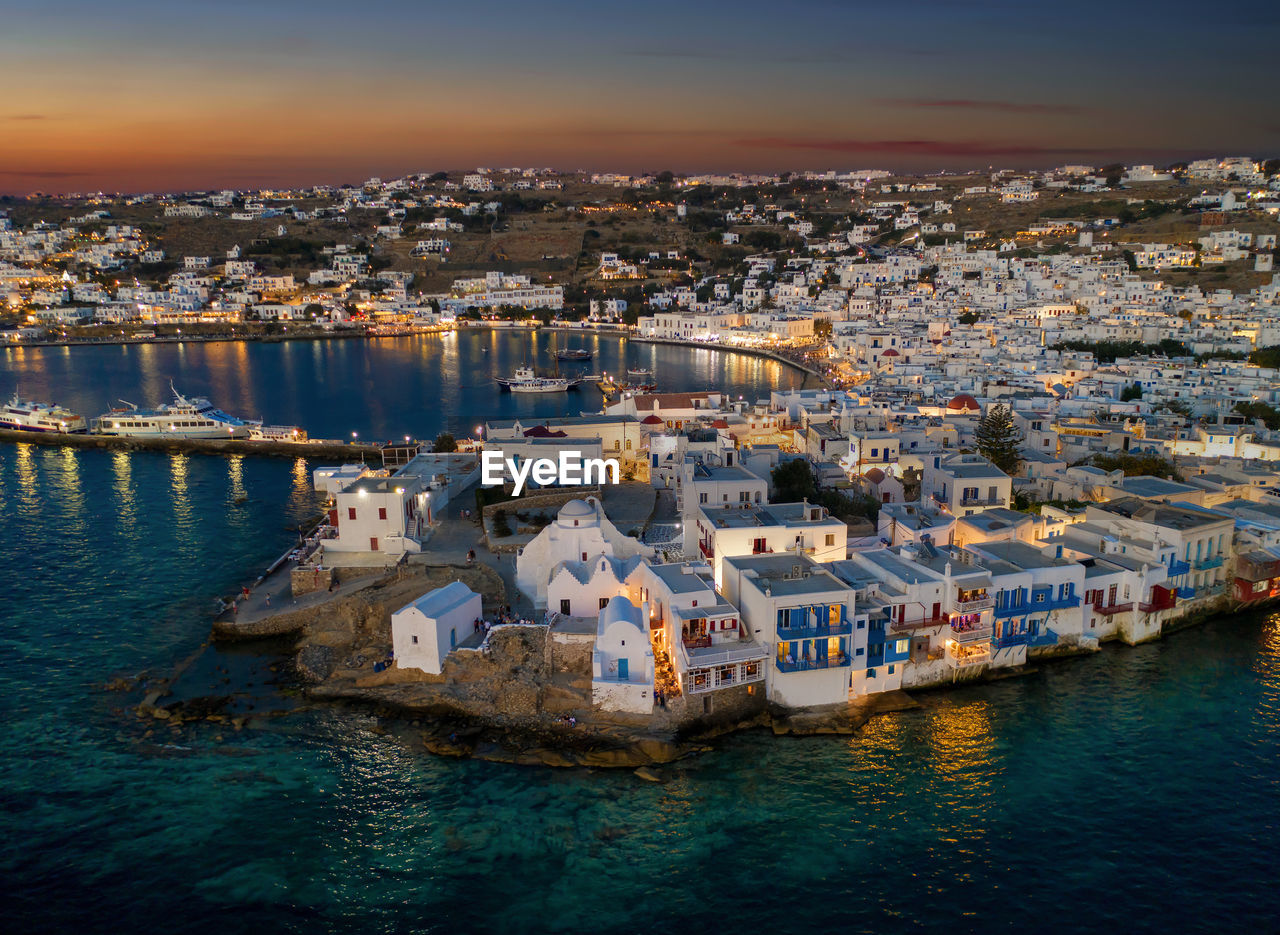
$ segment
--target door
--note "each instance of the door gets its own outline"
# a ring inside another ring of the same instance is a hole
[[[379,551],[379,542],[377,537],[370,537],[370,550],[374,552]]]
[[[561,599],[560,604],[560,613],[566,616],[570,615],[570,599]]]
[[[629,681],[629,676],[628,659],[624,658],[620,658],[618,661],[618,676],[620,681]]]

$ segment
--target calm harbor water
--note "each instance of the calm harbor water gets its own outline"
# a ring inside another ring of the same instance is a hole
[[[231,414],[263,419],[269,424],[298,424],[316,438],[389,438],[407,435],[429,439],[442,430],[466,436],[482,419],[569,415],[601,409],[601,393],[589,385],[567,394],[499,394],[493,381],[528,363],[549,371],[555,366],[552,347],[590,348],[593,361],[559,364],[562,375],[606,372],[624,379],[628,367],[653,370],[661,391],[717,390],[752,400],[772,387],[799,386],[805,374],[769,359],[667,345],[630,344],[621,336],[494,330],[407,337],[280,342],[229,342],[18,348],[0,348],[0,393],[10,394],[16,385],[25,398],[56,402],[92,418],[127,400],[142,407],[171,401],[170,382],[186,395],[204,395]]]
[[[418,750],[410,734],[354,710],[303,709],[250,728],[144,726],[126,709],[138,695],[103,690],[115,676],[167,671],[199,649],[207,634],[211,595],[227,591],[289,544],[292,526],[314,507],[305,462],[0,446],[0,559],[10,586],[0,616],[0,884],[11,931],[320,932],[662,932],[674,930],[793,932],[1274,931],[1280,914],[1275,868],[1280,802],[1280,617],[1240,614],[1141,648],[1118,648],[993,685],[923,696],[923,709],[875,720],[860,737],[796,739],[751,733],[723,739],[713,751],[665,769],[662,785],[626,773],[559,771],[437,759]],[[168,377],[233,409],[305,425],[315,433],[429,434],[520,403],[493,393],[482,381],[485,352],[415,338],[373,343],[70,349],[0,353],[0,388],[20,374],[24,391],[94,411],[90,402],[132,393],[157,402]],[[673,390],[724,377],[753,394],[771,379],[763,361],[645,347],[660,356],[659,379]],[[240,712],[274,698],[269,656],[235,646],[200,655],[200,678],[249,687]]]

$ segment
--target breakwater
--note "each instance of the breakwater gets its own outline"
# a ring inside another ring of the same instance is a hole
[[[249,455],[291,458],[317,458],[349,461],[374,460],[381,467],[383,452],[381,445],[323,441],[291,442],[270,440],[153,438],[88,434],[42,433],[0,429],[0,442],[36,444],[46,446],[91,449],[158,451],[172,453],[199,453],[215,455]]]

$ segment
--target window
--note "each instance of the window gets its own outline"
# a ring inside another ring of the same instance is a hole
[[[348,518],[352,521],[356,520],[356,508],[352,507],[348,507]]]
[[[569,599],[561,599],[560,604],[560,613],[567,616],[571,614],[570,607],[571,607],[571,603]]]
[[[379,551],[379,541],[377,537],[370,537],[370,551]]]
[[[827,547],[831,547],[835,545],[835,534],[827,534],[825,537],[825,544]]]
[[[893,664],[889,664],[887,668],[887,675],[893,675],[895,671],[895,668]]]
[[[872,679],[876,678],[876,668],[868,668],[866,673],[868,678]]]
[[[865,650],[861,647],[858,647],[855,652],[855,656],[863,656]]]
[[[380,507],[378,511],[378,516],[379,520],[385,521],[387,518],[387,511],[385,507]]]
[[[412,644],[418,644],[419,640],[417,635],[415,634],[416,635],[411,635],[411,640]]]
[[[598,605],[599,609],[603,610],[608,604],[609,598],[605,597],[601,597],[598,601]]]
[[[704,492],[699,492],[699,503],[704,504],[708,502],[708,495]]]

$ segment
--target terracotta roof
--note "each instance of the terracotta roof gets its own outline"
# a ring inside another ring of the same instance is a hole
[[[873,467],[865,472],[865,477],[872,482],[878,484],[882,482],[885,478],[885,475],[883,471],[877,467]]]
[[[545,426],[535,426],[523,432],[524,437],[531,437],[546,438],[548,437],[561,438],[567,437],[567,433],[560,430],[553,431]]]
[[[979,411],[981,407],[972,395],[961,393],[952,398],[947,404],[947,409],[951,411]]]
[[[901,356],[898,351],[892,348],[889,348],[883,352],[882,356],[888,357],[889,356]]]
[[[650,414],[641,420],[641,424],[650,425],[659,425],[664,424],[664,420],[658,416]]]

